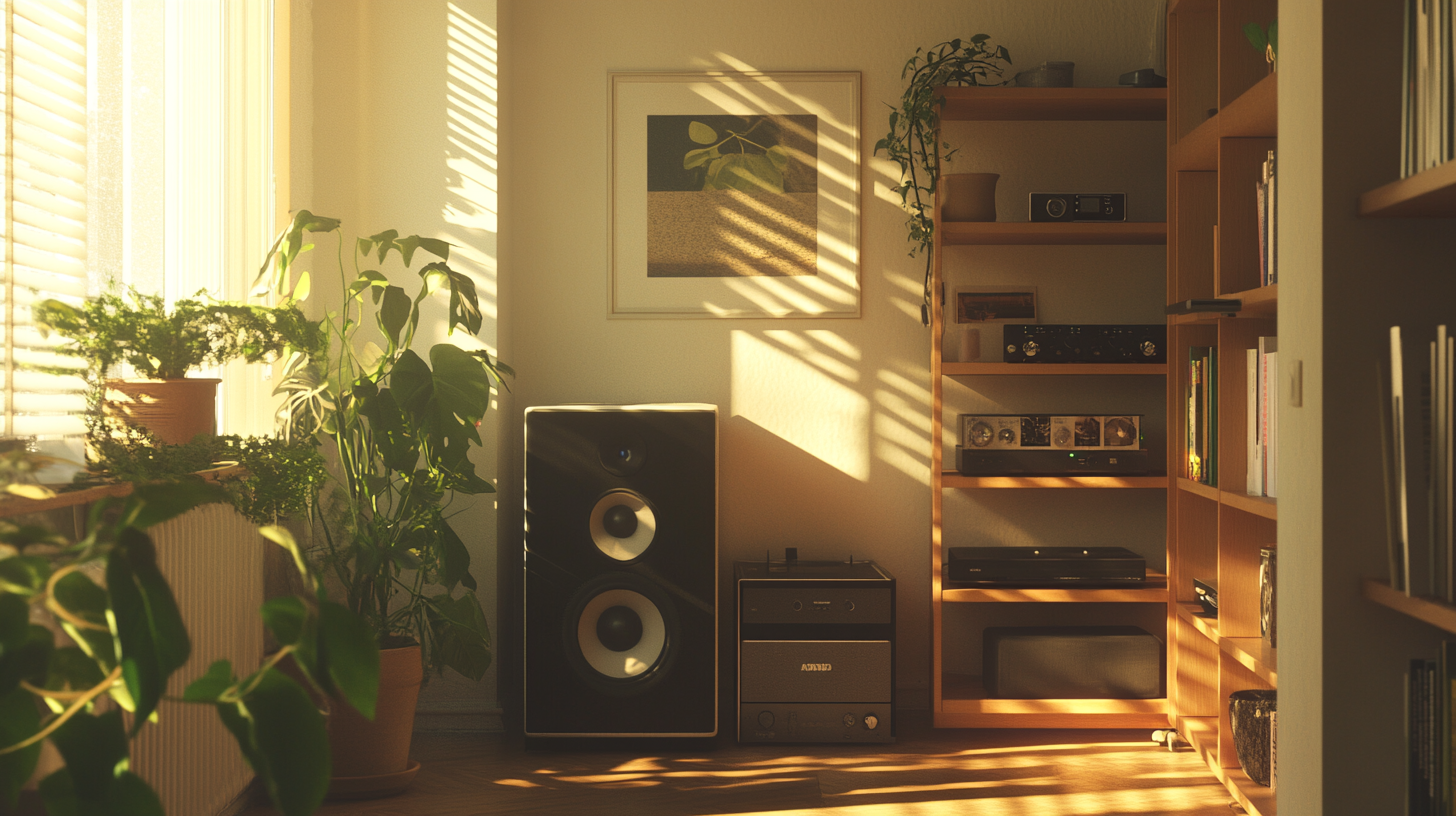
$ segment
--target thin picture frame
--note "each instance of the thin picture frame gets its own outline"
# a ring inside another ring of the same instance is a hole
[[[1038,323],[1037,291],[1035,286],[968,286],[955,288],[954,314],[956,323]]]
[[[609,318],[858,318],[861,313],[860,233],[861,229],[860,73],[856,72],[750,72],[628,73],[610,73]]]

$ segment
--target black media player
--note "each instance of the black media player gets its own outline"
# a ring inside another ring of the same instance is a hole
[[[1032,587],[1065,586],[1140,586],[1145,583],[1146,567],[1144,558],[1123,547],[1016,547],[950,547],[945,562],[945,580],[963,586],[1009,586]]]
[[[1146,450],[1089,450],[1085,451],[1006,449],[967,449],[956,445],[956,466],[959,473],[966,476],[1126,476],[1147,475],[1150,471],[1150,459]]]

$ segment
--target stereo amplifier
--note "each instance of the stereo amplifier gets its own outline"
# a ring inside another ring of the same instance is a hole
[[[1122,193],[1036,193],[1029,193],[1029,221],[1034,222],[1077,222],[1081,221],[1102,222],[1117,222],[1126,221],[1126,195]]]
[[[1123,547],[949,547],[945,564],[946,581],[969,586],[1136,586],[1145,584],[1146,567],[1144,558]]]
[[[1010,450],[1054,448],[1064,450],[1090,450],[1139,448],[1141,440],[1140,427],[1142,415],[1012,415],[1006,414],[978,415],[964,414],[959,416],[960,440],[962,447],[980,449],[1006,449]]]
[[[895,579],[872,561],[831,562],[789,560],[735,563],[739,617],[738,704],[738,740],[745,743],[882,743],[893,742]]]
[[[1166,324],[1109,325],[1045,324],[1007,324],[1004,328],[1004,358],[1006,362],[1024,363],[1166,363]]]
[[[1072,451],[1041,449],[992,450],[982,449],[967,449],[959,445],[955,447],[957,472],[966,476],[1125,476],[1148,475],[1151,470],[1148,452],[1142,449]]]

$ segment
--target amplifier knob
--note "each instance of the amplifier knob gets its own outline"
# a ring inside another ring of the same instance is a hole
[[[848,713],[843,716],[842,721],[845,727],[852,727],[856,724],[857,720],[856,716],[851,713]]]
[[[1157,346],[1152,340],[1144,340],[1140,345],[1140,349],[1145,357],[1151,357],[1156,355],[1157,351]]]
[[[1036,356],[1040,349],[1039,345],[1034,340],[1028,340],[1023,344],[1022,349],[1023,353],[1028,357],[1032,357]]]
[[[759,712],[757,719],[758,723],[761,728],[768,729],[774,725],[775,719],[773,712],[766,710]]]
[[[848,611],[854,611],[856,607],[852,600],[846,600],[845,603],[845,609]]]
[[[873,730],[877,728],[878,722],[878,717],[873,713],[868,713],[863,717],[862,722],[867,730]]]
[[[797,600],[792,603],[792,609],[795,611],[802,611],[802,603]]]

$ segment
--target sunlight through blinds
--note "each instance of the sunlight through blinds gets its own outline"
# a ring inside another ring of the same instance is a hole
[[[58,354],[59,337],[43,338],[31,323],[31,304],[52,296],[76,301],[86,295],[87,66],[86,0],[7,0],[3,17],[6,127],[4,161],[6,194],[3,224],[5,255],[3,298],[3,342],[4,435],[49,437],[83,434],[84,387],[79,359]],[[56,369],[77,372],[70,376]]]

